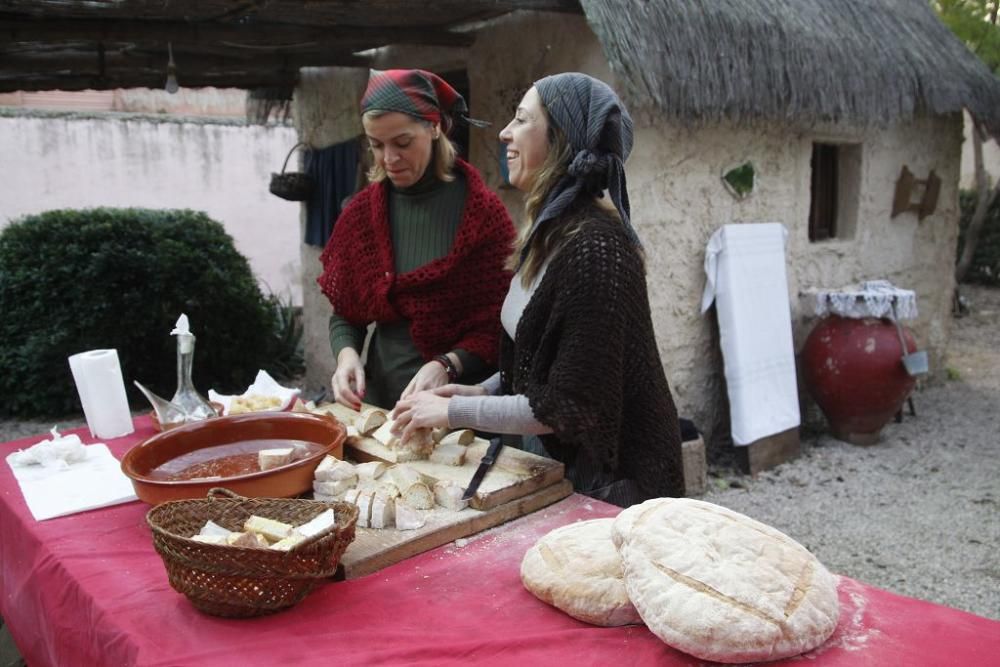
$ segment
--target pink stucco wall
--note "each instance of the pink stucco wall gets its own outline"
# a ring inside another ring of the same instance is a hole
[[[271,171],[279,171],[288,149],[297,141],[295,129],[287,126],[254,126],[233,118],[202,119],[103,112],[63,112],[0,108],[0,228],[18,216],[59,208],[112,207],[187,208],[203,211],[224,225],[266,289],[292,298],[295,304],[301,304],[302,283],[299,254],[300,230],[300,204],[273,197],[267,189]],[[297,168],[297,157],[293,157],[289,168]]]

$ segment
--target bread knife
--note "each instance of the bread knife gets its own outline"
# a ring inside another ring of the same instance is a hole
[[[487,472],[495,461],[499,452],[503,446],[500,436],[490,440],[490,444],[470,482],[462,497],[462,500],[469,500],[474,496]]]

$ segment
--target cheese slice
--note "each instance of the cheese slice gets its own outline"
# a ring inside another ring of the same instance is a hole
[[[199,536],[220,536],[224,538],[228,537],[233,532],[209,520],[205,524],[198,533]]]
[[[258,453],[258,461],[260,470],[263,471],[285,465],[293,460],[294,449],[290,447],[288,448],[270,449],[260,450]]]
[[[335,525],[335,514],[333,509],[327,509],[308,522],[297,527],[294,531],[307,537],[315,535],[320,533]]]
[[[244,530],[248,532],[259,533],[272,542],[280,540],[288,536],[293,529],[292,525],[258,516],[253,515],[248,518],[244,524]]]
[[[271,545],[270,548],[275,550],[288,551],[305,540],[307,536],[297,531],[293,531],[289,536]]]

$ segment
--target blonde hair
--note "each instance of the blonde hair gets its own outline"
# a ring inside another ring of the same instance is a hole
[[[457,155],[457,150],[445,132],[445,124],[443,120],[438,138],[432,140],[432,161],[435,177],[444,182],[452,182],[455,177],[453,173],[454,166]],[[371,168],[367,171],[367,177],[370,182],[375,183],[385,180],[387,176],[385,169],[379,161],[373,159]],[[362,117],[372,119],[377,118],[392,111],[380,110],[375,109],[365,112]],[[420,124],[427,128],[432,128],[434,124],[421,118],[412,117],[413,122]],[[373,150],[369,143],[369,151]]]

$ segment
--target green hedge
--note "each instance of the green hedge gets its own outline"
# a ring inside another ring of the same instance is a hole
[[[1000,286],[1000,197],[998,197],[989,210],[978,240],[972,264],[963,282]],[[976,191],[961,191],[960,196],[961,215],[957,257],[960,257],[964,247],[965,231],[975,209],[976,203]]]
[[[168,335],[180,313],[188,314],[197,339],[194,369],[195,386],[205,394],[210,387],[223,392],[243,391],[260,368],[296,368],[295,351],[286,348],[290,337],[297,346],[299,336],[286,330],[285,305],[262,294],[246,259],[238,253],[221,225],[200,212],[185,210],[105,209],[58,210],[21,218],[0,233],[0,416],[58,416],[81,411],[67,359],[71,354],[95,348],[117,348],[133,409],[148,405],[131,383],[136,379],[169,399],[176,386],[175,338]]]

